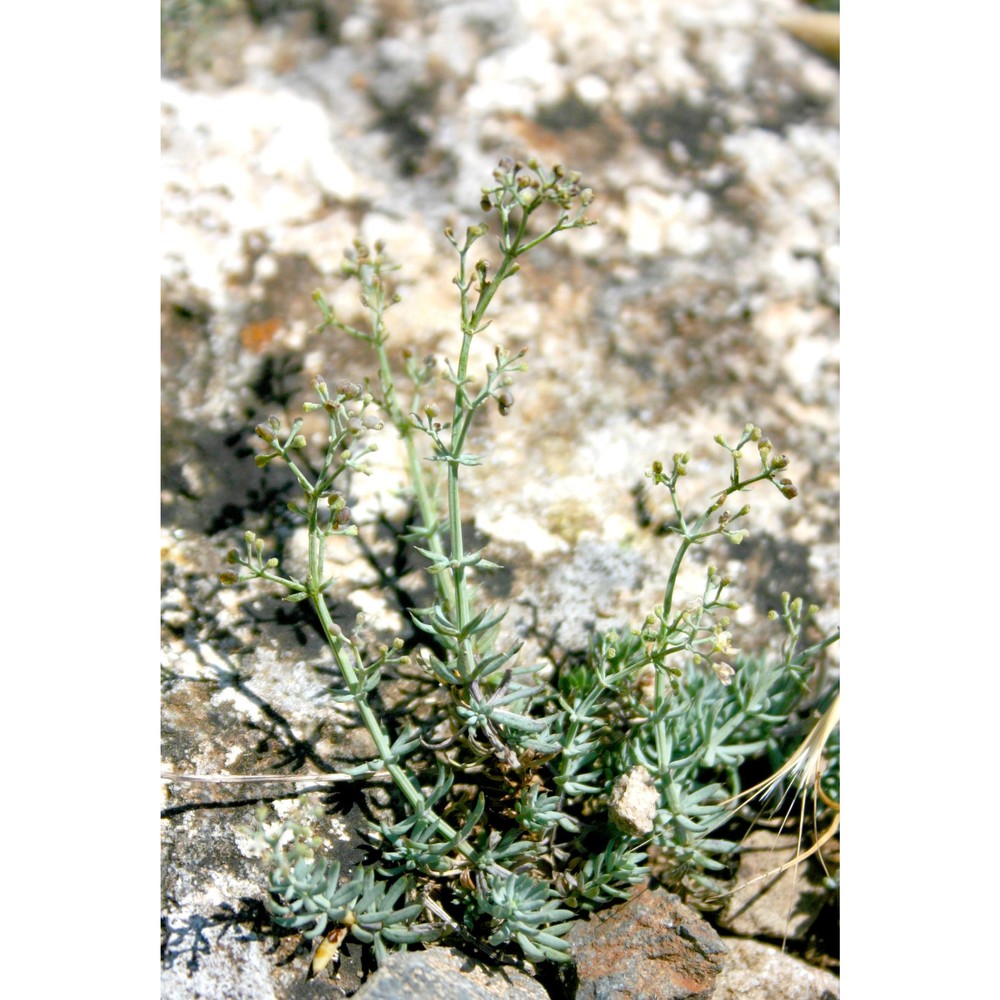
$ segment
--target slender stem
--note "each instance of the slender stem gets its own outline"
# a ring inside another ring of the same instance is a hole
[[[321,591],[325,545],[325,536],[319,521],[319,500],[311,493],[308,500],[309,540],[309,590],[311,603],[318,618],[325,638],[357,707],[363,723],[374,741],[378,755],[384,761],[384,767],[412,809],[436,824],[438,829],[449,839],[456,838],[456,849],[476,867],[481,867],[478,852],[467,840],[458,839],[458,832],[427,805],[423,793],[401,766],[392,757],[391,742],[366,697],[355,665],[345,653],[345,642],[338,632]],[[500,872],[507,872],[500,866],[489,866]],[[358,654],[351,644],[356,659]]]
[[[426,805],[425,797],[420,789],[401,766],[393,760],[390,740],[362,691],[358,672],[344,652],[344,641],[337,634],[327,605],[321,594],[313,593],[311,602],[319,620],[327,642],[349,689],[352,693],[362,721],[373,740],[378,754],[384,762],[384,769],[391,777],[399,790],[413,810],[436,824],[438,830],[449,839],[458,838],[458,831]],[[478,852],[467,840],[457,839],[455,849],[477,867],[481,867]]]
[[[675,587],[680,568],[685,556],[693,541],[690,537],[684,537],[675,556],[669,575],[662,604],[662,615],[660,629],[661,636],[665,636],[669,625],[669,620],[672,608]]]
[[[437,556],[444,556],[444,549],[438,528],[438,515],[436,505],[428,487],[421,458],[414,439],[414,428],[399,405],[394,379],[385,348],[384,329],[379,311],[375,328],[381,332],[374,342],[385,406],[405,449],[410,480],[413,487],[423,527],[429,529],[426,537],[427,547]],[[447,610],[455,607],[455,593],[453,581],[445,574],[436,574],[435,579],[439,594]]]

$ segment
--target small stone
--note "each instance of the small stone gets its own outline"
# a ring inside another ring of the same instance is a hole
[[[655,786],[651,775],[645,767],[638,765],[619,777],[614,783],[609,802],[609,816],[613,823],[624,832],[632,836],[644,836],[652,832],[656,810],[659,805],[659,793]]]

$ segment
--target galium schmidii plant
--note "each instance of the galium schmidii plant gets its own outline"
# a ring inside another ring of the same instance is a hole
[[[324,857],[313,826],[262,820],[256,835],[270,864],[269,905],[277,923],[338,944],[346,932],[372,947],[380,963],[389,949],[450,936],[474,942],[492,956],[561,961],[569,958],[566,933],[578,915],[623,898],[648,877],[647,850],[654,843],[681,880],[708,879],[736,845],[712,835],[730,816],[744,760],[776,751],[778,731],[794,719],[818,655],[836,636],[805,644],[804,631],[815,610],[788,596],[775,614],[786,630],[780,657],[738,657],[732,645],[730,581],[710,565],[700,600],[678,606],[674,589],[689,550],[715,542],[739,544],[746,535],[745,491],[768,483],[790,500],[797,491],[786,475],[789,461],[750,423],[732,444],[718,437],[729,471],[716,493],[692,507],[682,488],[691,456],[683,451],[645,471],[651,487],[666,491],[677,548],[660,600],[641,623],[626,632],[594,635],[588,649],[555,665],[519,662],[520,643],[497,645],[505,610],[483,605],[474,582],[497,564],[466,545],[460,483],[482,460],[469,449],[470,429],[485,406],[512,412],[514,376],[525,368],[524,351],[511,356],[499,345],[484,373],[470,371],[472,342],[488,328],[491,304],[537,246],[559,234],[593,224],[585,213],[594,195],[574,171],[503,159],[482,194],[484,221],[445,235],[457,257],[458,353],[444,362],[392,357],[387,315],[398,300],[384,246],[356,244],[346,256],[344,273],[359,284],[366,322],[358,327],[342,320],[319,291],[315,296],[324,328],[363,342],[371,348],[374,373],[364,382],[314,380],[315,397],[304,409],[326,420],[326,447],[311,455],[299,419],[286,429],[273,417],[255,429],[265,446],[255,462],[286,464],[302,493],[293,508],[308,526],[308,569],[303,579],[283,574],[264,541],[247,531],[244,551],[231,550],[224,584],[262,579],[284,591],[284,600],[310,605],[343,680],[337,696],[353,705],[376,747],[376,756],[348,772],[354,779],[387,772],[398,794],[396,817],[372,826],[373,860],[348,874]],[[331,537],[359,533],[347,501],[357,477],[370,471],[378,434],[392,427],[404,445],[414,520],[402,537],[426,562],[434,597],[426,606],[404,608],[427,641],[410,661],[401,638],[376,646],[334,623],[338,580],[325,577],[325,546]],[[395,728],[370,703],[382,677],[408,664],[443,694],[436,717]],[[497,243],[492,265],[479,248],[491,231]],[[431,401],[442,382],[449,388],[447,407]]]

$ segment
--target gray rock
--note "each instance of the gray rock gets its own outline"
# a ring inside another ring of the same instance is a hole
[[[455,1000],[548,1000],[548,994],[543,987],[530,977],[514,968],[490,969],[453,948],[433,948],[425,950],[393,954],[354,996],[359,1000]]]
[[[769,830],[754,830],[743,842],[736,882],[742,887],[729,897],[719,922],[727,931],[741,936],[791,940],[802,940],[829,894],[819,883],[823,873],[815,858],[808,858],[781,873],[776,870],[810,845],[809,840],[801,841],[796,834],[777,834]]]
[[[725,943],[729,950],[723,969],[718,978],[711,1000],[837,1000],[840,995],[839,978],[828,971],[815,968],[792,956],[782,953],[778,948],[750,940],[725,938]]]

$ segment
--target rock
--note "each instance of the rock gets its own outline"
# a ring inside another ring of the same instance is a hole
[[[769,830],[756,830],[743,841],[737,883],[742,887],[732,894],[720,919],[720,925],[732,933],[747,936],[759,936],[782,940],[801,940],[828,898],[828,892],[816,883],[823,873],[813,857],[807,859],[781,873],[774,874],[778,868],[793,858],[798,850],[808,848],[809,842],[800,843],[797,835],[776,833]]]
[[[653,822],[659,803],[659,793],[648,770],[641,766],[636,766],[618,778],[613,787],[609,801],[609,817],[620,829],[632,836],[644,836],[653,830]]]
[[[575,1000],[684,1000],[710,997],[718,974],[723,966],[724,945],[713,929],[694,911],[682,903],[679,897],[659,888],[639,892],[627,902],[592,915],[588,920],[579,922],[570,932],[569,939],[575,966]]]
[[[548,994],[542,986],[524,973],[512,967],[492,969],[451,948],[432,948],[393,954],[354,996],[359,1000],[448,1000],[548,1000]]]
[[[728,949],[723,969],[718,978],[711,1000],[837,1000],[840,995],[839,978],[828,971],[815,968],[792,956],[782,953],[778,948],[750,940],[725,938],[724,942]]]

